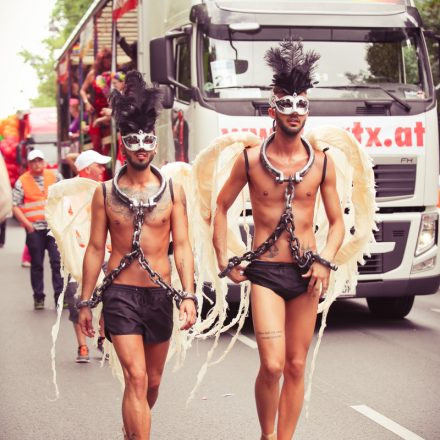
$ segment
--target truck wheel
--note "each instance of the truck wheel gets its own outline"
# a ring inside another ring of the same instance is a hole
[[[414,296],[404,296],[402,297],[372,298],[367,298],[367,302],[370,312],[375,316],[380,318],[395,319],[402,319],[409,313],[412,308],[414,301]]]

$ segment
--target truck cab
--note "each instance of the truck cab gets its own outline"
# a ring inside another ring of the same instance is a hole
[[[438,238],[437,184],[439,172],[439,143],[435,91],[420,16],[413,3],[407,0],[378,1],[318,0],[303,2],[247,0],[229,1],[223,0],[198,2],[174,0],[144,3],[139,13],[143,43],[139,49],[139,66],[149,79],[163,85],[167,97],[158,128],[161,145],[159,162],[179,160],[190,161],[218,135],[234,131],[252,131],[263,139],[271,133],[272,121],[267,114],[272,73],[264,61],[264,53],[288,35],[302,39],[305,49],[313,49],[321,55],[316,74],[317,84],[309,91],[310,115],[305,130],[324,124],[336,125],[350,131],[373,159],[378,207],[378,228],[365,265],[359,266],[359,280],[356,291],[342,292],[343,297],[366,298],[371,312],[384,317],[401,318],[411,310],[415,295],[436,293],[440,283],[440,268]]]

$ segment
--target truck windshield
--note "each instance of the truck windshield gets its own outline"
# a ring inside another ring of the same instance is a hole
[[[319,99],[366,99],[383,98],[387,95],[386,91],[393,93],[398,99],[407,101],[425,99],[429,92],[426,73],[427,65],[421,45],[420,31],[416,29],[394,28],[390,29],[292,28],[261,28],[257,34],[247,34],[243,32],[230,32],[221,28],[201,36],[202,64],[201,87],[206,98],[229,99],[238,99],[243,98],[256,99],[269,97],[272,73],[264,61],[264,54],[269,48],[277,45],[285,36],[293,35],[302,39],[306,50],[313,49],[321,55],[316,72],[317,87],[309,91],[309,97]],[[356,87],[369,84],[376,87]]]

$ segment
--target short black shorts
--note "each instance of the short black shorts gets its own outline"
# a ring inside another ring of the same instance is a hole
[[[311,277],[303,278],[299,267],[295,263],[273,262],[258,260],[254,260],[245,268],[244,273],[250,282],[270,289],[287,301],[297,297],[306,291]]]
[[[153,344],[163,342],[169,340],[171,336],[173,327],[173,304],[172,300],[166,293],[165,289],[158,287],[149,288],[118,284],[112,284],[107,288],[103,294],[103,310],[105,335],[111,342],[111,335],[123,335],[138,334],[143,335],[144,342],[147,344]]]

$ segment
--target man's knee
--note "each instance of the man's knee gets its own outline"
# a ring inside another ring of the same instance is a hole
[[[151,372],[148,378],[148,393],[156,393],[158,392],[161,381],[162,374],[151,374]]]
[[[276,381],[280,379],[283,373],[284,367],[284,361],[280,359],[268,359],[263,361],[261,365],[261,369],[260,370],[266,380]]]
[[[306,359],[301,357],[294,357],[286,360],[286,364],[284,370],[284,375],[288,378],[295,380],[301,380],[304,376],[305,369],[306,363]]]
[[[128,387],[135,391],[138,395],[145,394],[148,385],[147,375],[145,369],[133,367],[125,369],[124,373],[126,385]]]

